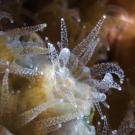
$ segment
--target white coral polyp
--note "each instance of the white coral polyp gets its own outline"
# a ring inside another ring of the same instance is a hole
[[[57,125],[58,124],[62,124],[61,128],[56,132],[60,135],[62,134],[64,135],[69,131],[71,135],[82,135],[85,133],[85,135],[92,135],[96,134],[95,130],[90,131],[87,126],[88,126],[86,122],[84,125],[84,117],[88,117],[91,115],[90,112],[95,105],[98,110],[102,120],[104,121],[104,125],[103,129],[102,134],[107,134],[107,128],[108,128],[106,116],[103,114],[99,105],[100,102],[106,105],[105,100],[106,100],[106,96],[105,92],[107,92],[109,88],[113,87],[116,88],[121,89],[119,85],[113,80],[113,77],[111,73],[117,74],[120,79],[120,83],[123,80],[124,74],[122,70],[120,69],[118,65],[112,65],[111,70],[107,72],[105,68],[103,72],[104,77],[101,81],[94,79],[91,74],[91,70],[86,66],[85,66],[91,58],[94,51],[99,41],[99,36],[98,38],[99,31],[105,18],[107,17],[103,16],[96,26],[92,31],[79,45],[75,47],[72,52],[66,47],[68,47],[68,43],[67,34],[65,23],[63,17],[61,20],[61,46],[59,54],[54,46],[54,45],[49,42],[47,43],[48,47],[48,50],[52,64],[52,65],[54,72],[53,81],[54,79],[54,96],[65,99],[64,100],[64,102],[68,103],[73,107],[75,112],[79,112],[83,114],[79,116],[71,114],[70,115],[71,110],[69,111],[69,116],[68,115],[63,116],[64,120],[60,120],[61,116],[60,115],[58,119],[61,121],[54,123]],[[86,75],[85,79],[81,80],[82,75]],[[81,70],[81,75],[80,73],[76,74],[77,70]],[[80,130],[86,130],[86,132],[84,132],[76,132]],[[92,73],[97,69],[92,67]],[[72,130],[68,128],[72,125]],[[75,119],[81,119],[79,122]],[[103,69],[101,67],[101,75]],[[100,89],[104,90],[101,93]],[[110,64],[106,64],[106,68],[108,65]],[[74,71],[76,75],[74,76]],[[97,71],[100,72],[100,69]],[[78,76],[77,79],[75,76]],[[75,67],[71,66],[75,65]],[[70,117],[69,119],[66,117]],[[100,73],[99,76],[101,76]]]
[[[89,123],[89,117],[91,117],[94,106],[96,107],[99,113],[104,124],[102,134],[105,135],[107,134],[108,127],[107,120],[106,116],[103,114],[99,104],[100,102],[107,107],[106,98],[106,92],[111,88],[115,88],[121,90],[120,84],[114,81],[112,73],[113,74],[117,75],[121,84],[124,79],[124,75],[123,71],[117,64],[109,63],[104,63],[95,65],[90,68],[86,66],[90,60],[95,49],[100,40],[98,35],[102,25],[106,17],[104,15],[96,25],[88,36],[71,51],[69,50],[68,45],[68,39],[66,27],[65,22],[63,18],[61,20],[61,40],[59,48],[60,51],[58,51],[53,44],[49,42],[47,38],[46,39],[48,48],[47,49],[43,46],[39,46],[40,43],[36,44],[32,41],[24,43],[29,45],[27,47],[17,38],[12,38],[16,33],[20,33],[19,37],[23,34],[23,30],[28,36],[32,31],[37,31],[47,26],[43,24],[35,27],[30,27],[21,29],[17,29],[17,32],[13,31],[6,32],[10,37],[10,41],[8,38],[8,46],[12,51],[17,53],[18,58],[7,65],[1,59],[0,64],[6,67],[5,71],[3,71],[4,75],[2,85],[2,92],[1,105],[4,109],[3,102],[5,106],[6,98],[8,94],[8,74],[10,73],[26,77],[34,77],[41,76],[45,78],[44,87],[49,87],[48,98],[46,102],[39,105],[31,109],[20,114],[17,118],[17,122],[16,128],[19,129],[24,126],[34,121],[35,126],[39,128],[34,130],[38,130],[39,132],[36,131],[34,135],[44,135],[48,133],[58,135],[95,135],[96,131],[94,126],[92,126],[92,122]],[[58,116],[49,117],[41,119],[38,119],[38,117],[41,113],[46,111],[49,108],[53,108],[58,114]],[[97,77],[104,78],[101,80],[96,80]],[[19,48],[16,45],[17,41],[19,41]],[[47,61],[48,58],[47,53],[49,54],[50,61]],[[8,73],[6,69],[9,69]],[[4,92],[6,87],[6,93]],[[6,110],[2,110],[2,114],[3,112]],[[30,31],[28,33],[27,29]],[[46,54],[46,49],[48,51]],[[6,102],[7,106],[9,104]]]

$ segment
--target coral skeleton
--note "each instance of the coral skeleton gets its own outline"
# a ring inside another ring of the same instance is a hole
[[[87,66],[88,63],[91,59],[95,49],[100,41],[99,34],[101,28],[106,17],[104,15],[97,23],[88,36],[71,51],[68,47],[68,37],[67,30],[64,18],[61,18],[61,40],[57,47],[46,38],[45,39],[45,43],[35,32],[43,30],[46,26],[46,24],[41,24],[34,26],[25,27],[1,32],[1,40],[4,50],[8,54],[6,55],[0,54],[0,68],[2,76],[2,83],[0,99],[0,124],[4,129],[4,127],[15,134],[24,135],[48,135],[46,134],[65,135],[68,133],[70,135],[95,135],[96,131],[95,127],[92,123],[92,119],[89,118],[92,115],[94,108],[97,108],[103,122],[103,126],[102,135],[107,135],[108,131],[108,126],[107,119],[100,107],[100,103],[106,106],[109,106],[106,102],[106,94],[110,88],[121,90],[120,84],[122,84],[124,80],[124,72],[116,63],[105,63],[97,64],[91,67]],[[20,79],[20,83],[23,83],[20,78],[24,79],[27,83],[22,84],[24,88],[28,83],[28,87],[18,91],[13,87],[12,82],[16,78]],[[113,78],[113,74],[119,78],[119,82]]]

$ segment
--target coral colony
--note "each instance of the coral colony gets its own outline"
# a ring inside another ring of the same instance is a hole
[[[68,47],[68,38],[66,26],[64,19],[61,17],[61,40],[57,47],[49,41],[50,40],[46,37],[44,42],[35,32],[43,30],[46,26],[46,24],[42,24],[35,26],[14,29],[7,31],[1,31],[0,39],[4,49],[1,53],[1,57],[0,63],[2,76],[2,84],[0,100],[0,125],[6,130],[15,134],[27,135],[43,135],[47,134],[64,135],[68,134],[71,135],[97,135],[95,126],[92,123],[90,118],[94,111],[95,107],[99,113],[103,126],[101,135],[108,135],[108,124],[106,116],[103,113],[100,107],[100,103],[109,108],[109,106],[106,102],[106,94],[110,88],[121,90],[120,84],[122,84],[124,80],[124,74],[122,69],[115,63],[105,63],[97,64],[91,67],[86,66],[91,59],[92,56],[96,47],[100,41],[99,32],[106,17],[107,16],[103,16],[92,30],[90,34],[71,51]],[[26,79],[29,84],[29,88],[25,88],[26,90],[19,91],[13,90],[12,81],[10,81],[16,77],[21,77]],[[120,83],[113,80],[113,74],[119,77]],[[5,16],[9,19],[12,20],[9,16]],[[114,131],[110,134],[116,134]],[[3,51],[5,51],[3,56],[2,53]],[[103,78],[100,81],[99,78]],[[10,135],[12,133],[6,133]],[[35,101],[39,100],[39,102]]]

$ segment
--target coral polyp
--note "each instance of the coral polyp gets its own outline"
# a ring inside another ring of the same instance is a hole
[[[24,135],[45,135],[49,134],[62,135],[95,135],[96,131],[95,127],[92,123],[91,117],[94,109],[96,107],[104,124],[103,126],[102,135],[106,135],[108,131],[107,119],[100,107],[100,102],[107,107],[106,98],[106,94],[110,88],[114,88],[121,90],[120,84],[124,82],[124,72],[116,63],[105,63],[97,64],[91,67],[86,66],[91,59],[95,49],[99,42],[100,42],[99,33],[106,16],[103,16],[98,22],[89,35],[72,50],[68,49],[68,37],[66,25],[64,18],[61,18],[61,40],[57,47],[46,38],[45,39],[45,43],[35,32],[43,29],[47,24],[42,24],[35,26],[6,31],[1,34],[1,37],[4,37],[3,44],[3,48],[8,51],[11,55],[3,56],[2,54],[0,64],[3,75],[0,102],[1,115],[0,120],[0,124],[15,134]],[[18,87],[12,84],[17,83],[17,80],[22,91],[16,92]],[[116,82],[113,78],[113,73],[119,78],[120,82]],[[100,80],[96,78],[103,78]]]

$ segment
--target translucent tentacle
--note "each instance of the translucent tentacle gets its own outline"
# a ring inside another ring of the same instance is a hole
[[[98,102],[94,104],[96,105],[95,106],[101,118],[102,121],[103,119],[103,129],[101,135],[107,135],[108,128],[108,124],[107,119],[105,115],[103,115],[102,111]]]
[[[121,86],[115,82],[114,81],[112,75],[110,73],[106,73],[103,79],[104,80],[98,81],[100,80],[96,80],[92,78],[89,78],[88,81],[89,85],[95,87],[103,92],[107,92],[110,88],[114,88],[118,90],[121,90]]]
[[[76,112],[70,112],[66,114],[59,116],[49,118],[40,120],[39,120],[35,123],[38,125],[39,129],[39,131],[45,131],[45,129],[48,129],[53,126],[65,123],[72,120],[77,119],[81,119],[85,116],[84,115],[83,113],[79,111],[74,111]]]
[[[90,60],[96,47],[100,40],[98,39],[100,38],[96,38],[96,39],[91,41],[91,42],[87,48],[87,49],[81,57],[80,60],[85,66]]]
[[[110,73],[115,74],[119,77],[121,85],[123,83],[124,79],[124,74],[123,70],[119,67],[120,66],[114,63],[100,63],[102,64],[97,64],[92,67],[91,70],[91,75],[94,77],[101,76],[107,73]]]
[[[0,65],[2,66],[2,70],[1,73],[5,73],[5,69],[8,68],[9,64],[9,62],[4,60],[0,60]]]
[[[57,64],[58,62],[58,54],[54,46],[52,45],[54,44],[48,43],[48,50],[50,58],[51,61],[53,65]]]
[[[67,30],[64,18],[61,18],[61,48],[59,49],[66,48],[68,47],[68,43]]]
[[[70,50],[68,48],[64,48],[62,49],[61,50],[59,56],[59,60],[61,64],[61,65],[65,67],[68,63],[70,58]]]
[[[68,65],[69,69],[74,73],[77,69],[79,64],[79,59],[72,53],[71,52],[69,61]]]
[[[58,100],[57,100],[46,102],[35,107],[21,114],[17,117],[17,124],[14,126],[18,126],[16,127],[19,128],[25,125],[30,122],[34,119],[40,114],[44,111],[47,110],[47,109],[52,107],[58,104],[63,103],[63,101],[64,100],[60,99]]]
[[[121,90],[121,86],[115,82],[114,83],[113,77],[110,73],[106,73],[102,81],[100,82],[104,85],[105,83],[106,87],[108,84],[108,88],[114,88],[120,90]]]
[[[24,68],[21,66],[20,66],[14,62],[13,61],[10,65],[10,73],[16,74],[17,75],[26,76],[27,78],[27,76],[31,77],[36,76],[40,76],[44,74],[44,73],[37,68],[38,67],[31,68],[33,69],[28,68]]]
[[[104,121],[103,125],[103,129],[101,135],[107,135],[108,131],[108,122],[106,116],[104,114],[103,123]]]
[[[9,94],[8,80],[9,73],[9,69],[7,68],[4,75],[2,82],[2,94],[7,93],[5,94]]]
[[[14,52],[16,55],[20,56],[20,55],[35,54],[47,54],[48,52],[46,48],[41,47],[41,43],[34,42],[28,41],[30,42],[22,42],[18,40],[14,39],[16,40],[13,40],[9,41],[7,47],[8,45],[8,49],[9,47],[13,53]]]
[[[21,55],[34,54],[46,54],[46,49],[42,48],[43,47],[36,46],[32,45],[34,46],[28,45],[26,46],[24,46],[23,49],[19,54]]]
[[[106,99],[106,95],[103,93],[95,92],[91,92],[91,94],[93,98],[94,102],[104,102]]]
[[[9,85],[8,87],[9,84],[8,83],[9,69],[6,69],[5,72],[2,82],[2,89],[0,99],[0,104],[1,108],[0,115],[1,119],[3,119],[3,115],[8,111],[9,111],[9,87],[8,89]]]
[[[96,38],[97,37],[98,37],[99,32],[104,21],[106,17],[107,16],[103,16],[98,22],[94,28],[92,30],[90,34],[88,34],[88,36],[80,43],[74,48],[72,52],[74,52],[72,53],[79,57],[86,51],[84,50],[86,50],[89,48],[89,44],[91,44],[92,40]],[[92,51],[91,53],[93,53]]]
[[[97,102],[94,104],[102,120],[104,117],[102,110],[101,110],[99,102]]]
[[[35,32],[42,31],[43,29],[47,27],[46,23],[41,24],[32,26],[23,27],[21,28],[17,28],[7,31],[7,34],[12,37],[13,36],[14,37],[20,35],[29,35],[30,33]]]

